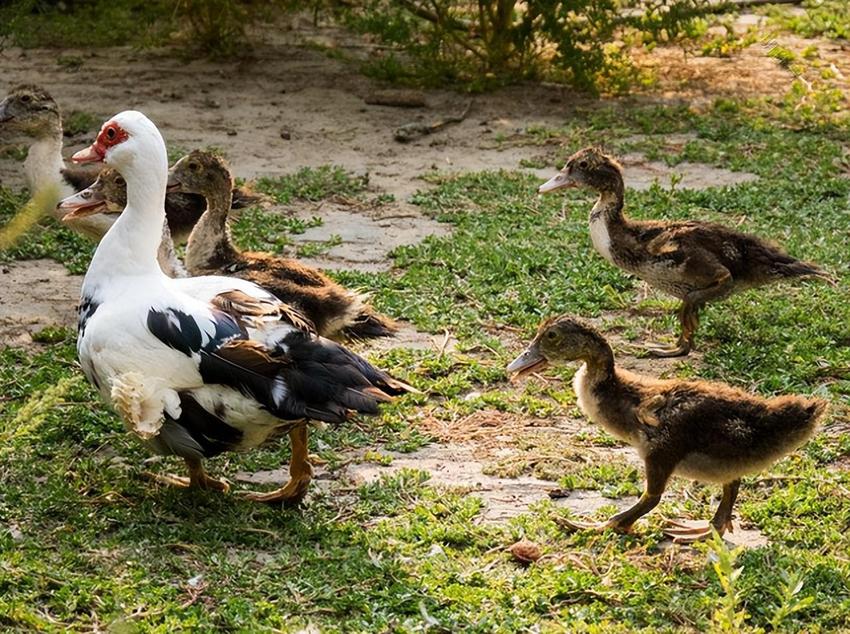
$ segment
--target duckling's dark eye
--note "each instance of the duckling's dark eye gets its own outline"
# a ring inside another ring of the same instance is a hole
[[[194,172],[197,172],[200,168],[199,164],[194,162],[190,162],[188,165],[189,169]]]
[[[549,331],[547,335],[547,339],[552,340],[556,339],[557,335],[555,331]]]
[[[585,160],[583,160],[578,163],[578,168],[582,170],[583,170],[587,169],[588,165],[587,161]]]
[[[119,176],[115,178],[115,182],[117,185],[122,186],[126,185],[125,179],[123,177]]]
[[[29,103],[32,99],[30,95],[26,95],[26,94],[20,96],[20,101],[24,103]]]

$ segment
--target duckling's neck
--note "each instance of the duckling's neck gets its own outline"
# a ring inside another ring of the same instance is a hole
[[[584,379],[588,385],[593,386],[612,380],[615,376],[615,365],[613,352],[609,344],[605,340],[600,337],[600,341],[594,341],[592,346],[588,348],[582,359],[585,363],[584,370]]]
[[[38,139],[30,145],[24,165],[24,170],[31,193],[40,191],[47,187],[56,187],[56,196],[67,196],[73,193],[64,183],[60,171],[65,167],[61,152],[62,148],[62,135],[61,130],[53,131]]]
[[[623,183],[620,181],[609,189],[599,190],[599,197],[591,211],[590,219],[592,223],[596,218],[601,218],[609,222],[623,220],[624,194]]]
[[[585,362],[575,375],[573,385],[579,407],[586,417],[619,439],[634,445],[638,444],[639,439],[635,435],[635,430],[630,413],[632,408],[614,363],[613,353],[606,342],[604,346],[597,347],[583,357]]]
[[[623,215],[623,208],[624,200],[622,179],[611,188],[599,191],[599,197],[590,214],[590,230],[592,243],[597,252],[610,262],[614,263],[612,244],[616,239],[618,232],[624,228],[626,221]]]
[[[189,273],[177,256],[172,236],[167,221],[163,223],[162,239],[157,254],[157,260],[162,270],[168,277],[175,278],[182,278],[189,277]]]
[[[240,254],[233,243],[230,229],[227,220],[233,197],[229,191],[225,193],[206,194],[207,209],[192,231],[187,243],[186,252],[186,266],[190,273],[211,268],[218,268],[233,261]]]

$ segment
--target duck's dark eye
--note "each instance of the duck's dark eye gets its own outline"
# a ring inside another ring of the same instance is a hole
[[[549,331],[547,335],[547,338],[551,340],[554,340],[557,336],[556,332],[554,331]]]
[[[125,179],[121,176],[117,176],[119,177],[116,177],[115,182],[117,185],[122,186],[126,185]]]
[[[194,162],[190,162],[188,166],[191,171],[196,172],[200,169],[200,168],[199,164]]]
[[[107,128],[106,133],[107,138],[111,140],[115,139],[116,133],[115,129],[110,127],[111,128]]]
[[[582,170],[583,170],[587,169],[588,165],[587,161],[585,160],[583,160],[578,163],[578,168]]]
[[[24,103],[28,103],[31,102],[32,98],[30,95],[25,94],[20,96],[20,101]]]

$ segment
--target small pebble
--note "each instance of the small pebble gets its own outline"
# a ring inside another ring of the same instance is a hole
[[[509,547],[509,551],[515,560],[526,565],[538,561],[542,555],[540,547],[536,543],[523,539]]]

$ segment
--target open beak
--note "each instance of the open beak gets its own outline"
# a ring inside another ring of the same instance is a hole
[[[547,363],[547,361],[540,351],[538,345],[535,341],[521,354],[508,365],[506,371],[510,374],[516,375],[517,377],[532,370],[544,367]]]
[[[70,222],[88,216],[103,212],[107,207],[106,200],[99,194],[89,189],[87,189],[68,197],[60,201],[57,206],[58,210],[66,212],[62,219],[63,222]]]
[[[182,183],[170,177],[167,185],[166,192],[169,193],[180,192],[182,189]]]
[[[96,142],[86,148],[75,153],[71,158],[73,162],[78,164],[102,162],[104,159],[105,152],[103,147]]]
[[[564,188],[573,188],[578,186],[578,184],[571,175],[564,171],[561,171],[555,176],[543,184],[539,186],[538,191],[540,193],[546,193],[558,190]]]

